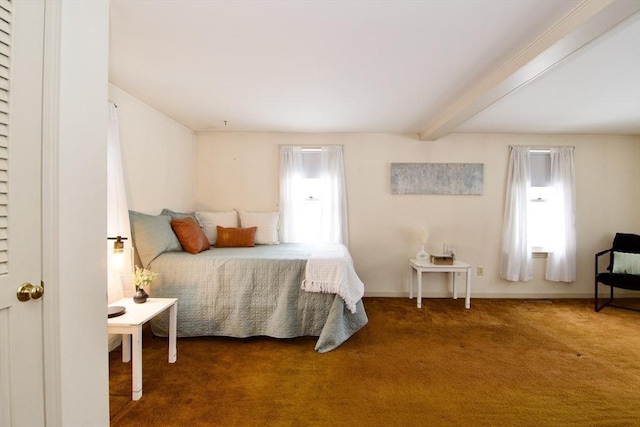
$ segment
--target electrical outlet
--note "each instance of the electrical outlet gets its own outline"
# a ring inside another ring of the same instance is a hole
[[[482,266],[478,266],[477,269],[477,275],[479,276],[483,276],[484,272],[484,268]]]

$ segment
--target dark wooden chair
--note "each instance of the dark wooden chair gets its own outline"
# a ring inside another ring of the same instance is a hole
[[[616,253],[637,254],[640,258],[640,235],[624,233],[616,233],[613,243],[611,248],[597,253],[595,256],[595,311],[598,312],[605,306],[609,306],[637,311],[640,311],[639,309],[613,304],[614,296],[614,289],[617,288],[640,291],[640,275],[635,272],[631,273],[623,268],[620,272],[620,263],[623,257],[619,255],[619,264],[615,267],[616,259]],[[599,306],[598,292],[599,282],[610,287],[610,297],[603,303]],[[609,262],[608,266],[604,272],[599,272],[599,257],[609,253]]]

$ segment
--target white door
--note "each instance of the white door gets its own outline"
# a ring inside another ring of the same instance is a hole
[[[33,294],[24,302],[18,301],[17,290],[24,282],[39,287],[41,278],[41,223],[41,185],[42,95],[44,22],[44,1],[0,0],[0,426],[44,426],[43,309],[42,299]]]

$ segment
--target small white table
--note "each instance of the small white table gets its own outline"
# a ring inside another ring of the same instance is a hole
[[[122,362],[128,362],[132,359],[132,400],[139,400],[142,395],[142,325],[165,310],[169,308],[169,342],[168,363],[174,363],[177,359],[176,332],[177,320],[177,298],[149,298],[144,304],[136,304],[130,296],[114,302],[111,306],[122,306],[126,308],[126,312],[122,315],[116,317],[108,318],[108,332],[114,334],[122,334]]]
[[[409,264],[409,298],[413,299],[413,289],[414,285],[413,280],[414,270],[416,270],[418,287],[417,300],[417,307],[421,309],[422,303],[422,273],[440,273],[447,272],[451,273],[452,279],[452,284],[453,298],[457,300],[456,278],[455,280],[456,273],[462,272],[466,272],[466,287],[465,308],[470,309],[471,275],[471,265],[465,263],[457,260],[454,261],[453,265],[437,265],[427,261],[418,261],[415,259],[410,259]]]

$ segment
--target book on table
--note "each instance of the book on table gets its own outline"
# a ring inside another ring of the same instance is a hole
[[[431,263],[435,265],[453,265],[454,263],[454,257],[450,255],[431,255],[430,260]]]

